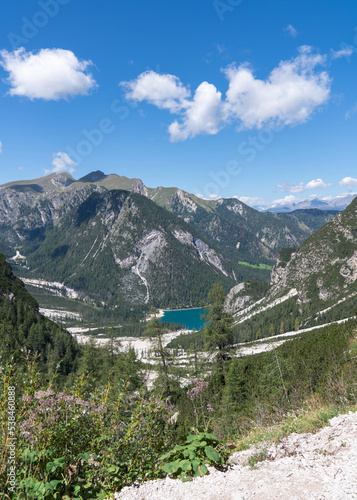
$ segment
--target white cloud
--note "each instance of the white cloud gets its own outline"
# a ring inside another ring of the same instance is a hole
[[[329,187],[333,184],[329,183],[325,183],[322,179],[318,178],[319,179],[312,180],[308,182],[305,186],[305,189],[325,189]]]
[[[121,82],[121,86],[125,89],[127,99],[137,102],[147,101],[160,109],[167,109],[173,113],[179,112],[189,104],[187,100],[191,94],[189,89],[183,86],[178,77],[169,74],[161,75],[153,71],[146,71],[138,76],[137,79],[127,82]]]
[[[24,167],[20,166],[19,168],[18,166],[18,170],[22,171],[23,169],[24,171]]]
[[[238,199],[242,202],[250,206],[266,206],[267,204],[264,199],[260,197],[240,196],[233,196],[233,198],[237,198]]]
[[[312,180],[308,182],[305,184],[301,182],[297,184],[282,183],[277,185],[277,186],[281,191],[285,192],[296,193],[300,193],[306,190],[313,189],[323,189],[327,188],[331,186],[331,183],[325,183],[322,179],[318,178],[319,179]]]
[[[214,135],[222,128],[223,124],[221,93],[217,91],[215,86],[206,82],[202,82],[198,87],[192,100],[187,103],[183,119],[181,123],[176,120],[168,127],[171,141],[182,141],[196,136],[200,134]]]
[[[92,65],[92,61],[82,61],[78,60],[74,53],[68,50],[56,49],[41,49],[38,53],[28,52],[23,48],[10,52],[3,50],[0,51],[0,64],[9,74],[7,81],[11,86],[8,95],[26,97],[32,100],[36,99],[53,100],[64,99],[78,95],[88,95],[97,85],[92,75],[86,71],[88,67]]]
[[[288,61],[282,61],[270,74],[266,81],[255,78],[250,67],[246,65],[232,66],[226,69],[225,73],[229,81],[229,88],[227,92],[227,102],[228,114],[239,121],[239,129],[261,128],[265,126],[283,126],[288,125],[293,126],[307,121],[318,107],[327,102],[330,95],[330,85],[331,81],[326,71],[314,72],[316,66],[324,63],[325,57],[318,54],[313,54],[310,47],[304,46],[299,49],[300,53],[295,59]]]
[[[329,100],[331,80],[327,72],[315,69],[324,63],[327,57],[313,52],[309,46],[301,46],[297,57],[291,60],[281,62],[270,74],[266,80],[257,79],[248,65],[244,64],[237,66],[233,64],[223,70],[229,84],[225,99],[215,86],[207,82],[203,82],[198,86],[192,98],[189,87],[185,87],[176,75],[161,75],[153,71],[142,73],[134,80],[121,83],[126,93],[126,98],[138,102],[146,101],[161,109],[166,109],[180,117],[169,126],[170,139],[174,141],[185,140],[201,134],[215,134],[226,125],[235,122],[239,130],[244,129],[261,128],[265,126],[293,126],[307,121],[317,109]]]
[[[3,150],[3,146],[1,140],[0,142],[0,154],[1,154]]]
[[[339,186],[344,187],[350,190],[352,187],[357,186],[357,179],[355,178],[349,177],[345,177],[340,181],[338,182]]]
[[[352,55],[355,51],[356,50],[352,47],[346,47],[342,49],[337,51],[336,51],[332,49],[331,52],[331,58],[334,59],[338,59],[344,57],[348,57]]]
[[[280,191],[294,193],[298,193],[303,192],[305,188],[305,184],[302,182],[301,182],[297,184],[283,183],[277,185]]]
[[[293,195],[289,195],[285,197],[284,198],[275,200],[272,202],[273,204],[272,206],[278,205],[282,205],[295,203],[299,201],[300,200]]]
[[[43,169],[46,174],[66,172],[68,172],[71,174],[75,172],[77,170],[75,169],[76,163],[65,153],[63,152],[53,153],[53,158],[52,165],[55,166],[51,169]]]
[[[196,193],[195,196],[202,199],[207,200],[217,200],[223,198],[220,195],[216,194],[211,194],[205,195],[200,193]]]
[[[290,24],[288,24],[284,29],[284,31],[288,33],[291,37],[296,37],[298,33],[296,29]]]

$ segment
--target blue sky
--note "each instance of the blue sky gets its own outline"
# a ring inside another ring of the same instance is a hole
[[[323,198],[357,191],[357,146],[356,135],[357,113],[357,4],[351,0],[342,2],[267,0],[124,1],[68,0],[2,0],[0,9],[0,182],[39,177],[53,171],[69,171],[76,179],[94,170],[141,178],[147,186],[175,186],[206,197],[237,196],[248,203],[269,204],[280,199],[301,199],[316,195]]]

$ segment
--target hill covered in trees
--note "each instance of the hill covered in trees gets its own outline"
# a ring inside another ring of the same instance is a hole
[[[2,363],[10,359],[18,366],[26,362],[25,353],[38,353],[37,366],[43,374],[52,374],[57,370],[60,375],[65,376],[76,369],[79,350],[79,346],[69,333],[52,321],[40,314],[38,303],[27,291],[21,280],[13,275],[10,265],[6,261],[4,255],[0,253],[0,347],[2,355]]]

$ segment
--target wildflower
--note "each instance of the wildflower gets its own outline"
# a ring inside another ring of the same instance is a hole
[[[195,399],[204,389],[208,387],[209,384],[202,379],[193,379],[191,382],[196,386],[187,391],[187,395],[189,399]]]

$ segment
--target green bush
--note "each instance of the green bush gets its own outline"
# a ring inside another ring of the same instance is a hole
[[[6,426],[7,401],[5,396],[0,406],[3,430],[0,478],[0,498],[23,499],[103,499],[109,494],[135,482],[165,477],[157,458],[174,443],[173,432],[167,422],[167,414],[170,409],[162,399],[142,392],[131,394],[127,391],[128,385],[119,390],[115,399],[108,397],[110,386],[95,390],[88,398],[83,394],[84,378],[77,379],[72,392],[57,392],[50,385],[46,388],[38,387],[40,378],[36,374],[26,373],[14,380],[12,367],[8,364],[2,372],[0,390],[6,397],[8,386],[15,386],[23,398],[17,397],[16,454],[16,489],[12,492],[8,474],[8,457],[7,445],[10,441]]]
[[[228,455],[225,447],[219,442],[217,437],[213,434],[208,432],[201,432],[198,434],[191,434],[182,439],[183,445],[177,445],[170,451],[160,457],[160,460],[165,462],[163,469],[166,473],[179,478],[183,481],[190,480],[192,476],[200,477],[208,474],[208,470],[206,464],[212,465],[221,470],[224,466]]]

